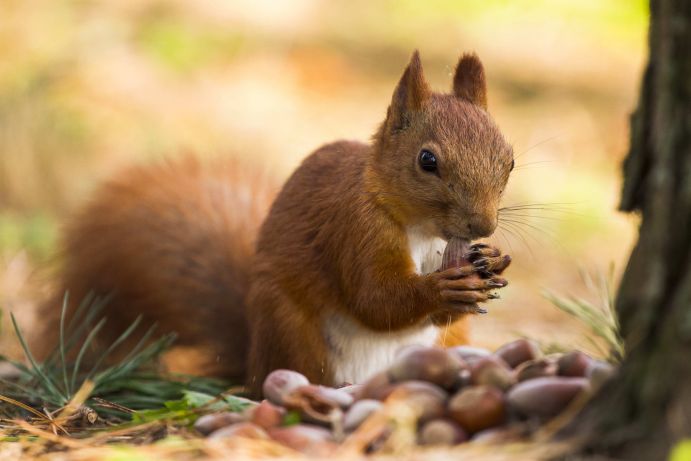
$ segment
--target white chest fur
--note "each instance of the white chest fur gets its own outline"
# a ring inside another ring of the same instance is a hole
[[[416,344],[426,346],[430,346],[435,343],[438,333],[437,328],[431,325],[401,331],[389,332],[376,332],[360,325],[353,320],[335,313],[330,315],[326,323],[326,333],[330,356],[330,363],[334,372],[334,384],[351,383],[361,383],[374,374],[385,369],[393,362],[396,352],[403,346]]]
[[[330,352],[330,363],[333,368],[335,384],[347,383],[361,383],[373,374],[386,368],[393,362],[396,351],[404,346],[417,344],[427,346],[433,345],[437,339],[438,329],[431,325],[392,332],[375,332],[340,314],[330,312],[324,324],[324,332]],[[436,270],[440,267],[445,242],[441,239],[429,236],[417,228],[412,228],[408,233],[410,255],[414,263],[416,272],[422,274]]]
[[[410,254],[418,274],[426,274],[436,271],[441,265],[443,252],[447,243],[442,239],[431,235],[425,232],[423,228],[419,227],[413,227],[408,229],[408,241]]]

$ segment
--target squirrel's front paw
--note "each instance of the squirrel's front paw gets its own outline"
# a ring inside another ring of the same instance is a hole
[[[472,265],[459,267],[453,267],[430,275],[437,296],[439,312],[454,315],[473,313],[486,313],[485,309],[481,308],[479,304],[499,297],[490,291],[508,285],[505,279],[493,276],[486,278],[481,278],[476,267]]]
[[[490,278],[501,274],[510,264],[512,260],[509,255],[502,255],[500,249],[481,243],[470,245],[470,251],[463,256],[471,263],[483,278]]]

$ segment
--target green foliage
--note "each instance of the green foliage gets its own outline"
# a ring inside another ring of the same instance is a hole
[[[598,295],[600,302],[593,302],[571,295],[558,295],[546,290],[543,294],[554,306],[580,321],[588,328],[592,335],[586,337],[596,349],[605,357],[617,362],[623,358],[624,352],[624,343],[620,333],[620,328],[616,310],[614,294],[611,288],[613,284],[613,270],[611,270],[608,278],[601,274],[596,283],[587,273],[582,273],[582,277],[590,290]],[[601,343],[606,344],[604,349]]]
[[[283,418],[282,425],[285,426],[290,426],[301,423],[301,417],[299,412],[297,411],[288,411]]]
[[[240,397],[231,395],[224,395],[218,397],[200,392],[184,390],[182,399],[169,401],[165,402],[163,407],[155,409],[139,411],[133,414],[132,422],[136,424],[141,424],[149,422],[162,420],[186,423],[192,423],[200,415],[198,410],[203,409],[209,411],[225,411],[240,412],[255,404],[250,400]]]
[[[141,322],[139,318],[99,355],[90,358],[88,367],[85,360],[96,337],[105,324],[105,319],[96,320],[108,300],[87,296],[78,306],[72,321],[66,325],[67,296],[65,296],[61,316],[59,342],[54,351],[41,364],[35,359],[15,318],[11,315],[14,330],[29,364],[10,360],[2,356],[0,358],[11,362],[20,372],[19,378],[14,380],[0,379],[3,395],[34,406],[55,409],[65,406],[87,379],[95,384],[90,398],[96,397],[128,409],[135,410],[165,407],[167,402],[183,398],[192,406],[208,395],[217,395],[227,388],[228,384],[221,380],[197,377],[164,375],[156,370],[157,359],[171,345],[175,338],[173,334],[164,335],[155,340],[151,340],[155,326],[145,332],[134,347],[117,363],[104,366],[110,356],[133,334]],[[122,410],[110,408],[106,412],[123,414]]]

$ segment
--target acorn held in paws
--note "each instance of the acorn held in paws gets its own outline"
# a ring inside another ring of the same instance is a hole
[[[470,243],[468,240],[457,238],[451,238],[448,242],[443,254],[441,269],[443,270],[455,267],[461,267],[473,264],[466,256],[470,250]]]
[[[462,267],[470,265],[474,266],[477,271],[468,277],[490,278],[497,274],[501,273],[511,262],[511,257],[508,255],[501,256],[500,262],[494,261],[493,267],[485,260],[488,251],[490,256],[500,257],[500,253],[497,249],[492,249],[487,245],[480,243],[471,244],[469,241],[461,238],[450,238],[447,243],[442,258],[441,270],[448,269],[454,267]]]
[[[484,244],[478,243],[471,245],[469,241],[461,238],[450,238],[443,253],[440,271],[444,271],[453,268],[463,268],[463,278],[480,289],[487,294],[487,299],[497,299],[499,295],[488,291],[506,286],[508,282],[504,279],[497,277],[511,262],[510,256],[504,255],[497,263],[497,258],[500,254],[499,250],[490,247]],[[483,314],[488,312],[476,304],[473,312]],[[444,319],[432,318],[437,325],[444,323]]]

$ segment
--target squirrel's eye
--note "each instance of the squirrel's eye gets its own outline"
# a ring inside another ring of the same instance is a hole
[[[437,172],[437,160],[435,155],[430,151],[425,149],[420,152],[419,157],[419,164],[421,168],[425,171],[434,173]]]

